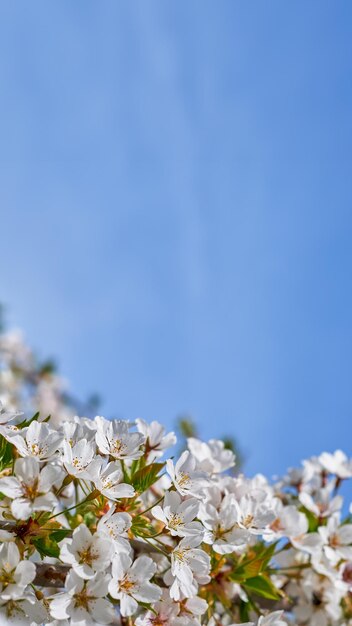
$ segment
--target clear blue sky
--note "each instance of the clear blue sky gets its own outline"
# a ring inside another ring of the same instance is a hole
[[[54,355],[75,392],[82,397],[95,390],[102,395],[104,414],[157,419],[171,426],[177,414],[190,411],[199,424],[204,438],[234,432],[247,455],[247,471],[280,472],[307,455],[341,446],[351,453],[352,392],[352,5],[349,0],[260,1],[73,1],[0,0],[0,229],[1,235],[0,300],[6,304],[8,323],[25,328],[27,338],[42,356]]]

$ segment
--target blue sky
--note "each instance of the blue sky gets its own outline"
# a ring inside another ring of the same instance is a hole
[[[16,2],[0,0],[0,225],[1,233],[0,300],[6,304],[8,323],[25,329],[27,339],[42,356],[54,355],[75,392],[83,398],[94,390],[102,395],[104,414],[160,420],[171,426],[179,413],[192,413],[204,437],[236,434],[247,457],[246,470],[277,474],[309,455],[341,447],[351,454],[352,268],[352,82],[352,7],[348,0],[260,1],[92,1]]]

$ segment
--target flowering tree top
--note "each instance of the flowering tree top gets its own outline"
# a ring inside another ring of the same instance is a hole
[[[205,442],[189,437],[186,450],[178,457],[173,457],[176,437],[157,422],[112,420],[74,416],[52,372],[39,373],[30,355],[7,337],[0,346],[0,624],[22,624],[60,626],[98,626],[107,624],[137,626],[229,626],[234,625],[283,626],[290,624],[306,626],[352,626],[352,527],[340,492],[342,483],[352,476],[352,462],[341,450],[304,461],[302,468],[289,470],[287,476],[272,485],[262,474],[252,478],[234,474],[235,456],[219,439]],[[45,381],[45,400],[51,400],[51,417],[45,413],[39,388]],[[42,411],[28,417],[28,409],[37,405]],[[31,387],[31,393],[23,393],[23,386]]]

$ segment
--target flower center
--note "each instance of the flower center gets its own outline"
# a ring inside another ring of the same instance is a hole
[[[168,524],[169,528],[172,529],[177,529],[177,527],[183,523],[183,519],[182,516],[176,513],[172,513],[169,519]]]
[[[281,524],[281,520],[280,518],[276,518],[271,524],[270,526],[271,530],[272,530],[275,532],[282,530],[283,530],[283,528]]]
[[[36,479],[30,484],[22,483],[22,486],[23,492],[25,496],[28,500],[32,501],[36,498],[38,491],[38,479]]]
[[[112,447],[112,452],[116,454],[123,454],[127,448],[126,444],[123,443],[121,439],[120,439],[117,438],[112,441],[111,449]]]
[[[179,474],[178,479],[178,483],[180,487],[185,487],[189,485],[191,481],[190,478],[189,474],[185,473],[181,471]]]
[[[13,575],[10,563],[6,562],[2,565],[2,569],[0,572],[0,582],[3,586],[7,586],[9,583],[13,582]]]
[[[74,457],[72,461],[72,465],[79,470],[83,470],[83,466],[82,461],[79,457]]]
[[[188,558],[187,549],[175,549],[173,553],[176,560],[182,563],[188,563]]]
[[[135,588],[136,584],[136,583],[133,579],[129,578],[127,573],[119,583],[119,587],[121,592],[129,594]]]
[[[81,550],[83,551],[78,552],[80,558],[80,562],[88,565],[91,566],[96,557],[96,555],[91,551],[91,547],[89,546],[88,548]]]
[[[340,542],[339,538],[337,534],[334,534],[330,537],[329,542],[331,547],[336,548],[340,546]]]
[[[75,608],[83,608],[89,612],[89,599],[87,596],[85,591],[82,592],[74,595],[75,603]]]
[[[216,529],[214,533],[216,539],[220,539],[226,535],[226,533],[231,529],[227,529],[227,531],[223,526],[219,524]]]
[[[250,528],[254,519],[253,515],[249,514],[245,516],[242,522],[243,526],[248,529],[249,528]]]
[[[45,442],[33,441],[27,441],[28,450],[33,456],[38,457],[44,456],[47,452],[48,451],[48,447],[46,443]]]
[[[6,614],[8,618],[10,618],[14,617],[19,619],[24,617],[25,613],[19,603],[13,600],[11,600],[6,603]]]

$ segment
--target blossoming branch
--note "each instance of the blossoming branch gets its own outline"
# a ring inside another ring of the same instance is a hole
[[[206,443],[190,436],[185,452],[174,458],[176,437],[157,422],[108,420],[101,416],[90,419],[72,414],[53,372],[40,373],[18,338],[7,336],[0,340],[0,554],[0,624],[23,624],[55,626],[98,626],[108,624],[127,626],[231,626],[235,624],[266,626],[347,626],[352,624],[352,526],[341,496],[341,485],[352,476],[352,461],[340,450],[309,459],[272,485],[262,474],[250,478],[232,473],[236,458],[223,442],[213,439]],[[50,416],[43,409],[43,398],[38,390],[44,382],[46,407],[51,402]],[[23,385],[31,386],[31,393],[23,394]],[[29,408],[41,410],[28,417]]]

